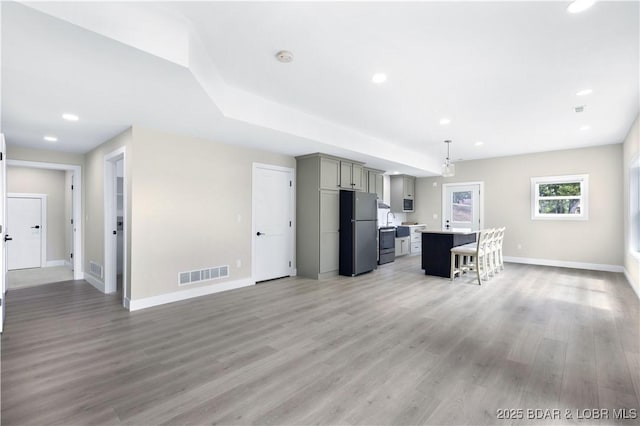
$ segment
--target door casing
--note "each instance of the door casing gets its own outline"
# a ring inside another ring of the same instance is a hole
[[[475,181],[473,182],[462,182],[450,183],[442,184],[442,191],[441,218],[442,222],[441,225],[443,230],[446,229],[446,205],[448,202],[447,197],[447,193],[450,188],[466,186],[479,186],[479,230],[484,228],[484,181]]]
[[[291,262],[289,269],[289,275],[294,277],[297,273],[295,262],[295,190],[296,186],[295,179],[295,170],[291,168],[266,164],[260,163],[253,163],[252,174],[252,240],[252,279],[255,284],[256,272],[256,201],[256,188],[255,181],[257,168],[288,173],[292,183],[290,188],[289,197],[289,217],[292,218],[292,225],[289,229],[289,246]]]
[[[73,240],[73,274],[74,280],[80,280],[84,278],[83,252],[84,254],[83,239],[82,202],[82,167],[79,165],[39,162],[32,161],[14,160],[8,159],[6,165],[7,166],[26,167],[44,169],[70,171],[73,173],[74,187],[72,191],[72,217],[75,230]],[[5,201],[5,216],[6,218],[6,199]]]
[[[47,266],[47,194],[17,193],[6,193],[7,205],[10,198],[19,198],[40,199],[40,216],[41,220],[40,229],[40,262],[39,267],[43,268]],[[13,237],[10,229],[8,229],[9,235]],[[5,223],[9,222],[5,219]],[[7,270],[9,265],[7,264]]]
[[[127,233],[128,215],[127,190],[127,167],[126,148],[124,146],[114,151],[109,153],[104,156],[104,213],[103,221],[104,225],[104,276],[105,294],[113,293],[117,291],[117,233],[115,236],[112,231],[117,230],[117,186],[116,181],[117,177],[116,164],[119,160],[123,161],[123,272],[123,286],[122,303],[124,307],[128,309],[129,305],[127,296],[128,258],[127,245],[128,237]]]

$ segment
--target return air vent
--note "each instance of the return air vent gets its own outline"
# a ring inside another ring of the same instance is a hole
[[[103,266],[93,261],[89,261],[89,272],[93,275],[100,278],[103,278]]]
[[[191,271],[180,272],[178,278],[178,282],[180,286],[198,283],[199,282],[207,281],[221,278],[225,278],[229,276],[229,268],[228,264],[223,266],[220,266]]]

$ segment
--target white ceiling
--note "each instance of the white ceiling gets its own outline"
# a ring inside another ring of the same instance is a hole
[[[445,152],[444,139],[453,139],[452,158],[472,159],[622,142],[639,109],[639,2],[600,2],[580,15],[566,13],[567,1],[551,2],[411,2],[407,3],[223,2],[127,3],[100,10],[103,3],[30,5],[48,14],[16,3],[2,3],[2,130],[11,144],[83,153],[133,124],[297,155],[320,151],[362,160],[375,167],[421,175],[435,174]],[[153,27],[145,31],[146,41],[133,32],[134,23],[155,21],[161,23],[165,40],[153,40]],[[273,55],[282,48],[294,52],[295,60],[288,64],[278,63]],[[60,120],[62,112],[76,112],[82,119],[75,124]],[[389,79],[379,86],[370,81],[375,72],[385,72]],[[130,27],[115,24],[118,13],[129,18]],[[53,132],[60,140],[48,145],[41,137]],[[579,97],[574,94],[582,88],[593,88],[591,96]],[[586,111],[577,115],[572,107],[586,103]],[[438,124],[443,116],[452,119],[448,127]],[[166,43],[166,34],[170,33],[175,43]]]

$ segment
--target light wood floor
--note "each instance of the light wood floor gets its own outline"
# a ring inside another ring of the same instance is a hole
[[[474,284],[473,277],[451,284],[448,280],[423,276],[417,257],[406,257],[365,276],[318,281],[291,278],[131,313],[124,311],[116,297],[102,295],[86,282],[73,281],[8,292],[6,326],[2,339],[2,425],[79,424],[471,424],[571,424],[577,420],[497,420],[496,409],[575,409],[615,408],[638,409],[640,391],[639,302],[621,274],[509,264],[507,270],[481,287]],[[617,423],[612,420],[584,420],[589,425]]]

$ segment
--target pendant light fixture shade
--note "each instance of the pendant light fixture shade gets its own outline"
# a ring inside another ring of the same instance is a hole
[[[451,140],[446,140],[444,141],[447,145],[447,156],[445,162],[442,167],[442,176],[445,177],[451,177],[455,176],[455,165],[450,162],[450,148]]]

